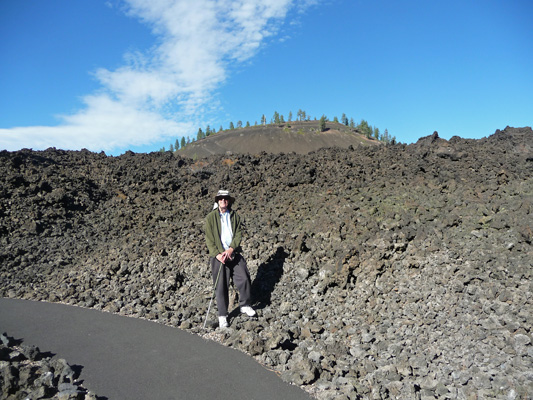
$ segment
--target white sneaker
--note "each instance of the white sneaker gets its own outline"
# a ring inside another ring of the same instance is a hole
[[[227,328],[228,326],[227,317],[225,316],[220,316],[218,317],[219,321],[219,328]]]
[[[248,306],[244,306],[240,308],[241,312],[246,314],[250,317],[252,317],[256,315],[256,312],[252,307]]]

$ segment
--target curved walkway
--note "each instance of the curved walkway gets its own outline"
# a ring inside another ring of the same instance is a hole
[[[82,367],[80,379],[85,387],[97,395],[111,400],[184,399],[253,399],[257,400],[278,398],[288,400],[309,400],[309,395],[299,388],[285,383],[274,373],[267,370],[250,357],[241,352],[178,329],[152,322],[88,309],[60,304],[0,298],[0,330],[28,345],[38,346],[42,352],[50,352],[66,360],[69,364]]]

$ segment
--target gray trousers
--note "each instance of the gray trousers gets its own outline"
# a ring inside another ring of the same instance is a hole
[[[215,289],[218,311],[218,316],[228,316],[230,278],[232,278],[239,292],[239,301],[240,307],[250,305],[251,299],[251,283],[250,274],[245,259],[238,253],[233,260],[224,265],[220,273],[217,286]],[[210,260],[213,278],[215,284],[219,268],[223,264],[213,257]]]

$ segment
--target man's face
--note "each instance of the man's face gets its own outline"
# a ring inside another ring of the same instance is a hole
[[[218,200],[218,204],[220,211],[224,212],[227,210],[229,203],[229,198],[225,197],[223,197]]]

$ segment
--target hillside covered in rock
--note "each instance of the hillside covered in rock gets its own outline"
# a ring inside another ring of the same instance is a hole
[[[352,128],[337,122],[326,122],[324,131],[320,131],[320,122],[314,121],[294,121],[286,123],[259,125],[222,131],[188,144],[177,151],[180,156],[196,159],[208,157],[214,155],[247,154],[255,155],[264,152],[272,154],[289,153],[303,154],[329,147],[348,148],[352,146],[375,146],[383,143],[372,138],[368,138],[356,128]]]
[[[533,131],[529,128],[507,128],[481,140],[440,139],[437,133],[419,140],[416,144],[323,149],[306,155],[292,154],[216,155],[197,161],[167,153],[125,154],[117,158],[85,151],[74,152],[61,150],[0,152],[0,296],[66,303],[147,319],[193,331],[250,354],[287,381],[300,385],[320,399],[527,399],[533,397]],[[213,290],[203,232],[204,217],[211,209],[218,188],[228,188],[237,197],[235,208],[245,220],[244,252],[251,272],[258,319],[249,320],[236,313],[230,320],[230,329],[201,328]]]

